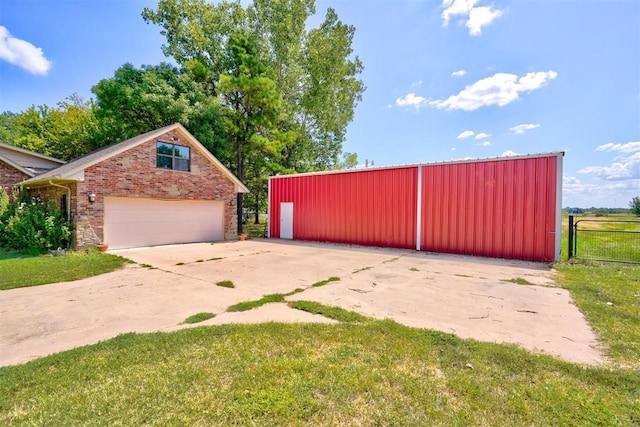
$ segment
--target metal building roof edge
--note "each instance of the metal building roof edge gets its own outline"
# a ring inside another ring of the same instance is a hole
[[[310,172],[284,175],[277,175],[269,177],[269,180],[274,179],[290,177],[299,177],[321,175],[326,175],[350,173],[396,169],[413,168],[423,166],[433,166],[453,164],[480,163],[526,159],[540,158],[545,157],[564,157],[565,151],[554,151],[552,152],[547,152],[527,154],[512,156],[506,156],[487,158],[450,160],[437,162],[382,166],[378,167],[371,167],[348,169]]]

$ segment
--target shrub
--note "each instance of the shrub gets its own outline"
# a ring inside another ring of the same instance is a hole
[[[9,196],[7,191],[2,187],[0,187],[0,219],[2,218],[4,213],[8,210],[9,204]]]
[[[30,254],[44,253],[48,250],[63,247],[67,247],[71,233],[71,228],[69,223],[61,214],[54,202],[45,203],[39,197],[31,197],[22,194],[17,199],[9,203],[0,217],[0,246],[10,249],[20,250]]]

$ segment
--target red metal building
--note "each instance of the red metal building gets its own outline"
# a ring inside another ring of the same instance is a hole
[[[563,152],[533,155],[345,171],[276,176],[269,179],[269,237],[334,242],[537,261],[556,261],[560,254],[562,169]]]

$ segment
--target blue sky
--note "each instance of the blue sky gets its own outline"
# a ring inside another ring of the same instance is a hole
[[[330,0],[317,2],[317,14],[309,23],[317,26],[327,7],[335,8],[343,22],[356,26],[354,50],[366,67],[361,77],[367,87],[348,132],[344,151],[357,152],[361,162],[372,161],[378,166],[556,151],[564,151],[563,206],[627,207],[632,197],[640,195],[640,1],[634,0]],[[74,93],[89,99],[91,87],[127,61],[137,66],[170,61],[162,55],[160,28],[145,23],[139,15],[144,6],[155,7],[156,2],[143,0],[3,0],[0,9],[0,111],[21,111],[33,105],[53,105]]]

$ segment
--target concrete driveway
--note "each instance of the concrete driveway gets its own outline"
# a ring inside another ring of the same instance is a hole
[[[304,292],[293,295],[288,300],[310,300],[341,307],[377,318],[390,318],[410,326],[435,329],[482,341],[517,344],[532,351],[551,354],[569,361],[590,364],[602,363],[603,357],[597,347],[596,337],[566,291],[553,286],[553,272],[544,264],[343,245],[256,239],[247,241],[177,245],[112,251],[137,263],[115,272],[83,280],[0,292],[0,366],[22,363],[45,355],[110,338],[125,332],[169,331],[190,326],[179,323],[197,312],[213,312],[218,316],[196,325],[267,321],[333,322],[326,318],[292,309],[285,304],[270,304],[244,313],[227,313],[226,308],[238,302],[258,299],[265,294],[284,293],[303,287]],[[333,276],[342,280],[320,287],[310,285]],[[232,289],[215,286],[220,280],[231,280],[236,286]],[[507,281],[518,277],[536,285],[518,285]]]

